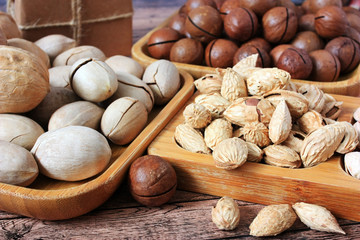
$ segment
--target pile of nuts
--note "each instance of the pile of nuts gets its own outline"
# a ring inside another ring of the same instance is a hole
[[[127,145],[141,132],[148,122],[148,115],[154,105],[164,105],[176,94],[181,84],[180,75],[175,65],[167,60],[158,60],[144,69],[139,63],[129,57],[118,55],[107,58],[101,50],[93,46],[76,46],[73,39],[57,34],[46,36],[33,43],[21,38],[21,34],[10,15],[3,13],[0,23],[0,134],[1,164],[0,182],[24,186],[31,184],[40,173],[54,179],[66,181],[78,181],[92,177],[108,168],[112,154],[109,141],[117,145]]]
[[[184,123],[177,126],[174,133],[175,140],[182,148],[195,153],[212,154],[216,167],[229,170],[242,166],[246,161],[261,162],[275,166],[288,168],[311,167],[327,160],[335,153],[345,154],[354,151],[359,144],[359,132],[348,122],[335,121],[341,112],[342,102],[338,102],[330,95],[325,93],[313,85],[302,85],[298,87],[291,83],[289,73],[276,68],[256,68],[257,53],[242,60],[232,68],[222,69],[217,69],[218,74],[209,74],[195,81],[195,85],[200,94],[183,110]]]
[[[243,58],[256,53],[260,56],[257,62],[257,67],[275,67],[288,71],[294,79],[306,79],[329,82],[337,80],[340,74],[345,74],[354,70],[360,62],[360,12],[352,7],[343,5],[342,0],[328,0],[324,1],[312,0],[305,0],[301,6],[296,6],[291,0],[268,0],[264,1],[230,0],[187,0],[181,9],[169,22],[167,26],[152,33],[146,46],[151,57],[166,59],[176,62],[222,68],[232,67]]]

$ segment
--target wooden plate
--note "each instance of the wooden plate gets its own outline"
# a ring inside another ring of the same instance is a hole
[[[86,213],[96,208],[108,199],[120,184],[127,172],[127,170],[132,161],[143,154],[149,144],[154,138],[193,94],[194,90],[192,75],[181,70],[182,87],[167,105],[161,108],[155,108],[151,113],[150,120],[147,126],[130,145],[124,147],[112,145],[112,149],[113,153],[110,166],[102,173],[95,177],[86,180],[75,182],[69,182],[53,180],[40,175],[30,187],[21,187],[0,183],[0,209],[6,211],[22,215],[40,219],[53,220],[66,219],[78,216]]]
[[[322,82],[306,80],[294,79],[293,80],[295,84],[314,84],[325,92],[328,93],[345,95],[352,96],[360,96],[360,64],[354,71],[350,73],[345,75],[341,75],[337,82]],[[176,12],[157,27],[148,33],[133,45],[132,50],[132,57],[143,65],[146,66],[157,60],[157,59],[151,57],[147,49],[147,44],[148,40],[153,32],[163,27],[167,26],[172,16],[178,12]],[[177,63],[175,62],[173,63],[180,69],[182,69],[190,73],[196,79],[197,79],[209,73],[215,73],[215,68],[190,64]]]
[[[178,146],[174,139],[174,133],[176,126],[184,122],[182,111],[198,95],[197,92],[160,133],[148,147],[148,154],[160,155],[172,163],[178,176],[178,188],[185,190],[220,196],[229,196],[235,199],[264,204],[294,203],[300,201],[322,205],[332,211],[336,216],[353,220],[360,221],[360,207],[358,203],[360,196],[360,180],[352,177],[343,170],[342,159],[340,155],[333,156],[330,160],[311,168],[289,169],[258,163],[248,162],[234,170],[224,170],[215,167],[212,156],[203,154],[190,152]],[[360,98],[337,95],[332,95],[339,101],[343,101],[343,110],[339,118],[340,121],[351,121],[353,110],[360,106]]]

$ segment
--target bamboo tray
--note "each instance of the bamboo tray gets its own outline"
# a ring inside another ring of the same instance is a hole
[[[350,73],[345,75],[341,75],[337,82],[322,82],[312,81],[306,80],[294,79],[293,80],[296,85],[303,84],[314,84],[325,92],[328,93],[345,95],[354,96],[360,96],[360,64],[354,71]],[[145,66],[149,65],[157,59],[151,57],[147,49],[147,44],[148,40],[153,32],[163,27],[167,26],[172,16],[176,14],[176,12],[158,26],[149,32],[143,37],[134,44],[131,50],[132,57],[140,63]],[[194,78],[197,79],[209,73],[215,73],[215,68],[204,66],[188,64],[179,63],[173,62],[177,67],[186,71],[193,75]]]
[[[259,163],[248,162],[234,170],[224,170],[215,167],[212,156],[198,153],[192,153],[178,146],[174,139],[175,127],[185,121],[182,114],[184,109],[198,94],[196,93],[159,134],[148,147],[148,154],[158,155],[168,160],[175,168],[178,179],[178,188],[185,190],[220,196],[229,196],[235,199],[264,204],[294,203],[300,201],[322,205],[326,207],[338,217],[360,221],[360,206],[358,202],[360,198],[360,180],[352,177],[343,170],[342,159],[340,155],[333,156],[330,160],[311,168],[293,169],[282,168]],[[353,110],[360,106],[360,98],[337,95],[332,95],[339,101],[343,101],[343,110],[339,118],[340,121],[351,121]]]
[[[173,117],[179,109],[193,95],[194,89],[192,75],[181,70],[182,87],[178,92],[166,106],[161,108],[155,108],[150,114],[149,118],[153,118],[144,129],[131,144],[126,147],[112,145],[112,149],[113,153],[110,166],[102,173],[92,178],[86,180],[75,182],[69,182],[53,180],[40,175],[33,184],[27,187],[21,187],[0,183],[0,210],[40,219],[53,220],[67,219],[82,215],[94,209],[103,203],[110,197],[120,184],[127,172],[127,170],[133,160],[142,155],[151,141]]]

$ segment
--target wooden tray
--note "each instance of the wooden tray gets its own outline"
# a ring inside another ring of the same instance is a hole
[[[184,121],[182,113],[184,108],[198,96],[197,92],[160,133],[148,147],[148,154],[159,155],[170,161],[176,171],[178,179],[178,188],[180,189],[219,196],[229,196],[235,199],[264,204],[293,203],[300,201],[322,205],[326,207],[338,217],[360,221],[360,206],[358,202],[360,198],[360,180],[352,177],[343,170],[341,155],[336,155],[326,162],[310,168],[294,169],[281,168],[260,163],[247,162],[242,166],[234,170],[224,170],[215,167],[212,156],[203,154],[190,152],[178,146],[174,139],[175,127]],[[360,106],[360,98],[337,95],[332,95],[339,101],[343,101],[343,110],[339,118],[340,121],[351,121],[353,110]]]
[[[30,187],[21,187],[0,183],[0,209],[6,211],[22,215],[40,219],[53,220],[66,219],[78,216],[86,213],[94,209],[106,201],[113,193],[120,184],[127,172],[127,170],[132,161],[143,154],[149,144],[154,138],[193,94],[194,90],[193,79],[191,75],[181,70],[182,87],[169,103],[165,107],[153,109],[151,119],[146,127],[131,144],[126,147],[112,145],[112,149],[113,153],[110,166],[102,173],[95,177],[86,180],[75,182],[69,182],[53,180],[40,175]]]
[[[305,80],[293,79],[295,84],[302,84],[306,83],[315,85],[327,93],[346,95],[353,96],[360,96],[360,64],[354,71],[348,74],[340,76],[337,82],[321,82]],[[133,58],[145,66],[149,65],[157,59],[151,57],[147,49],[147,44],[148,40],[153,32],[163,27],[167,26],[172,16],[178,12],[176,12],[157,27],[148,33],[133,45],[131,52]],[[180,69],[182,69],[190,73],[196,79],[201,77],[208,73],[215,73],[215,68],[204,66],[189,64],[178,63],[174,62],[175,65]]]

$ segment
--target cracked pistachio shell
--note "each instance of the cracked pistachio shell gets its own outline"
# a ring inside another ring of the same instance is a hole
[[[53,67],[49,69],[49,80],[50,86],[55,87],[59,87],[71,89],[70,82],[70,76],[72,67],[67,65],[62,66],[54,67]]]
[[[280,145],[270,145],[263,149],[264,153],[264,159],[266,163],[274,166],[288,168],[299,168],[301,165],[301,161],[298,153],[294,150],[286,146]]]
[[[54,60],[56,56],[69,49],[75,47],[76,41],[73,39],[60,34],[50,34],[35,41],[35,44],[41,48],[48,55],[51,60]]]
[[[212,119],[211,116],[211,112],[202,105],[200,104],[195,103],[191,103],[184,109],[183,114],[186,123],[194,128],[202,128],[206,127],[210,123]]]
[[[221,89],[221,94],[223,97],[229,101],[234,101],[239,98],[242,97],[246,97],[247,95],[247,90],[246,86],[245,79],[242,77],[235,71],[231,68],[227,68],[223,77],[223,79]]]
[[[360,152],[349,152],[344,155],[344,166],[347,173],[354,177],[358,179],[360,179]]]
[[[29,111],[35,108],[45,97],[49,91],[49,75],[47,67],[44,65],[38,57],[27,51],[19,48],[7,46],[0,46],[0,113],[21,113]]]
[[[240,210],[236,201],[229,197],[225,196],[223,196],[212,209],[211,216],[212,214],[212,220],[219,229],[224,230],[232,230],[236,228],[239,224],[240,220]]]
[[[338,101],[332,96],[328,94],[324,94],[325,102],[324,108],[322,109],[321,114],[323,117],[333,119],[333,120],[337,119],[340,114],[342,110],[342,102]]]
[[[262,236],[275,236],[283,232],[288,229],[293,225],[297,218],[296,214],[289,204],[280,204],[276,205],[271,205],[267,206],[260,210],[260,211],[252,222],[249,227],[250,229],[250,235],[259,237]]]
[[[70,83],[71,87],[76,94],[83,99],[88,101],[95,102],[100,102],[105,100],[112,96],[118,87],[117,78],[113,70],[105,63],[96,59],[90,58],[84,58],[80,59],[73,64],[70,77]]]
[[[337,153],[344,154],[352,151],[355,150],[359,143],[359,137],[358,133],[354,127],[348,122],[343,121],[341,122],[337,122],[337,124],[334,124],[334,127],[339,127],[343,129],[344,133],[344,137],[336,150]]]
[[[149,113],[152,109],[155,101],[153,92],[147,84],[137,77],[133,75],[126,72],[118,72],[116,74],[118,85],[117,89],[114,93],[108,100],[108,102],[112,102],[119,98],[124,97],[131,97],[136,99],[143,103]]]
[[[344,136],[345,132],[341,127],[335,127],[336,123],[324,126],[316,130],[311,133],[304,139],[300,154],[304,167],[309,167],[314,166],[329,159],[334,153],[340,144]]]
[[[322,115],[318,112],[314,110],[310,110],[307,112],[301,117],[297,120],[299,127],[303,132],[307,134],[325,125]]]
[[[155,100],[155,104],[162,105],[168,102],[177,92],[180,87],[181,82],[180,79],[180,75],[178,70],[176,66],[171,62],[167,60],[161,59],[163,60],[158,60],[149,65],[145,70],[143,76],[143,81],[150,87],[154,94]]]
[[[247,159],[248,151],[246,143],[242,139],[234,137],[235,138],[229,138],[224,140],[219,143],[218,143],[213,152],[213,157],[215,164],[216,167],[228,170],[231,170],[237,168],[241,166],[245,163]]]
[[[61,128],[68,126],[84,126],[89,127],[93,129],[98,130],[100,125],[100,122],[104,109],[93,103],[86,101],[75,101],[77,102],[70,103],[63,106],[56,110],[52,115],[49,121],[48,128],[49,131]]]
[[[128,73],[135,76],[140,79],[141,79],[144,72],[144,68],[135,60],[129,57],[120,55],[114,55],[105,60],[105,64],[106,63],[113,69],[116,74],[121,73]]]
[[[213,121],[205,128],[204,133],[204,139],[206,144],[210,149],[214,150],[217,144],[222,141],[228,138],[231,138],[233,134],[233,129],[231,123],[226,120],[227,119],[220,118]]]
[[[195,129],[189,125],[187,124],[180,124],[175,128],[174,137],[177,143],[183,148],[191,152],[197,153],[210,154],[210,149],[207,147],[202,134],[199,130]]]
[[[130,97],[125,97],[117,99],[108,106],[103,114],[101,121],[101,129],[104,135],[114,143],[120,145],[124,145],[129,143],[142,131],[146,124],[148,119],[148,113],[143,103],[138,100]]]
[[[31,184],[35,180],[38,175],[39,171],[37,164],[32,154],[26,149],[16,144],[5,141],[0,140],[0,150],[1,154],[0,163],[1,167],[0,172],[0,182],[15,185],[23,186],[27,186]]]
[[[107,166],[110,160],[112,152],[107,140],[102,134],[95,130],[84,126],[70,126],[43,133],[37,140],[31,151],[39,165],[40,172],[46,176],[54,179],[68,181],[79,181],[93,176],[104,170]]]
[[[77,61],[80,59],[87,58],[94,58],[100,60],[98,61],[103,61],[107,60],[105,55],[99,48],[92,46],[86,45],[82,45],[84,46],[79,46],[71,48],[57,55],[53,62],[53,67],[64,65],[72,65]]]
[[[198,91],[203,94],[209,93],[213,93],[215,92],[220,93],[222,84],[222,78],[220,74],[206,74],[206,75],[200,78],[195,80],[194,83],[195,86]]]
[[[325,103],[325,100],[323,91],[314,85],[312,84],[304,84],[300,86],[297,91],[303,95],[308,100],[309,104],[309,109],[315,110],[316,111],[320,113],[324,107]]]
[[[225,110],[230,104],[230,102],[224,98],[218,93],[211,93],[207,94],[202,94],[198,95],[195,99],[195,103],[203,105],[206,108],[210,111],[212,118],[217,118],[222,117]]]
[[[281,100],[277,106],[273,114],[269,124],[269,137],[271,141],[275,144],[279,144],[286,140],[292,128],[292,119],[289,110],[285,101],[286,100]]]
[[[292,206],[298,216],[303,223],[310,228],[314,230],[329,232],[345,234],[345,232],[341,228],[337,222],[336,218],[332,215],[330,211],[323,207],[318,205],[301,202],[297,202]]]
[[[19,115],[13,114],[0,114],[0,140],[1,140],[13,143],[23,147],[28,150],[31,150],[37,139],[40,135],[44,133],[43,128],[37,123],[31,119],[27,117]]]

